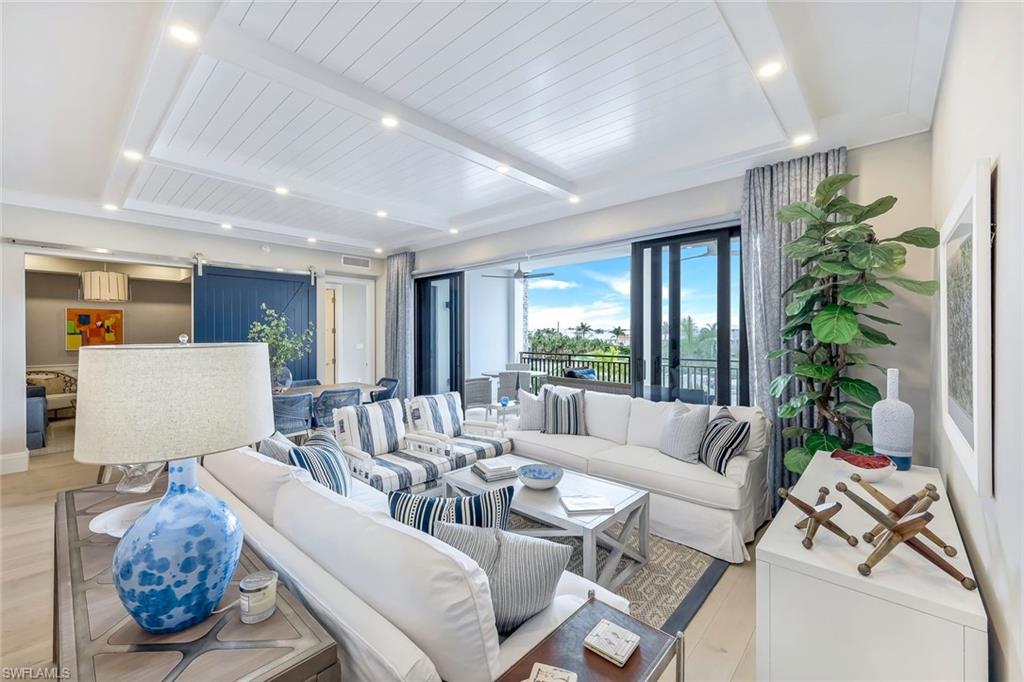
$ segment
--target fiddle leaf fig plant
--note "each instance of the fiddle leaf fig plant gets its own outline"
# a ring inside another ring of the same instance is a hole
[[[898,275],[906,263],[907,245],[931,249],[939,245],[939,232],[932,227],[917,227],[881,240],[868,221],[889,212],[898,199],[889,195],[862,206],[839,194],[857,175],[839,174],[827,177],[817,186],[813,201],[796,201],[777,211],[780,223],[805,222],[805,232],[784,247],[784,254],[798,261],[803,273],[784,291],[786,321],[780,332],[784,346],[768,353],[768,360],[791,356],[792,371],[774,377],[768,391],[779,400],[778,417],[791,421],[810,409],[814,412],[809,425],[791,425],[782,430],[785,437],[800,439],[802,444],[785,452],[784,465],[790,470],[801,474],[817,450],[845,449],[871,454],[871,445],[855,440],[859,431],[870,429],[872,405],[882,398],[879,389],[869,381],[848,375],[856,368],[873,367],[862,350],[896,344],[880,327],[901,324],[886,316],[887,302],[895,296],[894,286],[919,294],[932,295],[938,290],[938,282],[909,279]]]

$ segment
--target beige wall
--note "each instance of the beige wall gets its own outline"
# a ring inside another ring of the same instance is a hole
[[[1021,486],[1024,481],[1024,419],[1021,415],[1021,393],[1024,382],[1024,197],[1024,131],[1022,102],[1024,78],[1024,4],[961,3],[951,37],[933,126],[932,219],[941,225],[978,158],[996,158],[998,167],[994,288],[994,458],[995,498],[977,494],[944,433],[941,420],[940,381],[938,357],[938,306],[933,304],[932,345],[932,453],[946,477],[951,498],[991,620],[990,647],[995,679],[1021,679],[1024,675],[1024,637],[1022,580],[1024,507]]]
[[[191,335],[191,284],[136,279],[129,282],[131,301],[120,303],[106,303],[82,301],[79,297],[80,278],[76,275],[28,272],[26,278],[26,362],[27,366],[63,364],[77,364],[78,353],[65,350],[64,320],[66,307],[109,309],[118,308],[124,310],[124,330],[126,343],[174,343],[182,332]]]

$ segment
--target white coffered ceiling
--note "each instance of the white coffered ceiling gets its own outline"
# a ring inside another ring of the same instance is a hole
[[[91,213],[116,205],[112,216],[194,231],[216,231],[230,223],[232,236],[367,254],[446,243],[735,176],[753,164],[793,155],[793,137],[810,135],[809,149],[866,144],[928,129],[954,7],[943,3],[483,2],[297,2],[5,3],[3,10],[3,201]],[[778,76],[759,80],[756,70],[772,59],[785,64]],[[199,40],[190,46],[173,37],[180,26],[194,31]],[[123,150],[141,152],[142,160],[124,158]]]

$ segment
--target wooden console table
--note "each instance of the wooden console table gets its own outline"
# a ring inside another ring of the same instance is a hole
[[[121,605],[112,582],[111,565],[117,538],[89,531],[89,522],[96,514],[129,502],[162,496],[165,478],[147,496],[117,494],[112,483],[59,493],[56,506],[55,551],[54,658],[58,667],[69,670],[71,679],[86,682],[133,681],[217,681],[240,680],[298,682],[338,682],[339,674],[335,642],[294,596],[279,582],[276,613],[265,621],[251,626],[241,623],[237,606],[213,615],[194,627],[172,635],[151,635],[140,628]],[[246,544],[230,587],[220,606],[238,599],[238,581],[247,574],[267,568]]]

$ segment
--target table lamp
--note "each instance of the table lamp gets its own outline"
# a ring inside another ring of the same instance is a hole
[[[166,494],[136,520],[118,543],[113,560],[113,578],[121,603],[144,630],[158,634],[177,632],[205,620],[223,596],[235,571],[242,545],[242,526],[225,503],[197,487],[196,457],[225,451],[262,440],[274,431],[268,351],[265,343],[182,344],[93,346],[80,348],[74,458],[80,462],[105,465],[168,462],[169,476]]]

